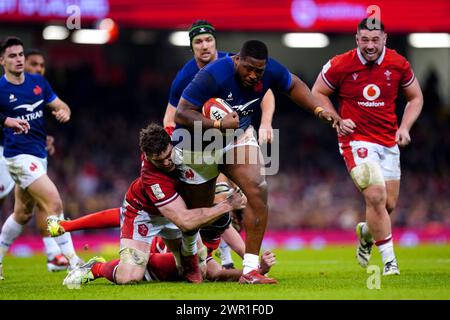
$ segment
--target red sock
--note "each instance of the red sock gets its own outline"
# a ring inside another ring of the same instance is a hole
[[[120,261],[120,259],[116,259],[105,263],[99,262],[95,263],[92,267],[91,270],[93,274],[95,279],[103,277],[107,279],[112,282],[115,282],[114,277],[115,270]]]
[[[64,228],[66,232],[88,229],[92,229],[111,228],[120,226],[120,208],[114,208],[97,212],[78,218],[74,220],[67,221],[63,221],[59,224]]]

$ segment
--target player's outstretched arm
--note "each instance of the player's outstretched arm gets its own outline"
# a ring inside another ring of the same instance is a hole
[[[329,87],[322,78],[321,74],[319,74],[313,87],[311,91],[314,97],[320,101],[322,107],[327,111],[332,112],[337,112],[333,105],[329,97],[335,91]],[[342,125],[343,133],[348,134],[353,133],[356,126],[352,119],[342,119]]]
[[[51,108],[53,114],[57,120],[58,121],[62,123],[68,122],[70,120],[71,112],[71,111],[68,105],[60,99],[56,98],[51,102],[47,105]]]
[[[342,134],[342,120],[336,112],[331,110],[325,110],[321,105],[320,101],[315,98],[305,83],[299,79],[296,75],[291,74],[292,80],[291,88],[286,92],[293,102],[311,112],[321,119],[327,122],[334,128],[336,128],[337,132]]]
[[[218,218],[223,214],[233,210],[241,209],[244,203],[243,199],[239,193],[233,192],[226,200],[222,201],[210,208],[204,208],[188,209],[184,201],[181,197],[178,197],[173,201],[163,206],[158,208],[160,212],[184,232],[186,232],[197,229],[212,222]]]
[[[261,102],[261,110],[262,112],[261,117],[261,121],[260,126],[258,132],[258,140],[259,144],[268,143],[272,142],[273,131],[272,124],[273,116],[275,109],[275,98],[272,90],[269,89],[264,96]]]
[[[30,125],[27,120],[18,119],[16,118],[6,117],[0,114],[0,128],[3,127],[9,128],[13,130],[15,134],[23,134],[21,133],[27,134],[30,129]]]
[[[407,87],[403,89],[403,92],[408,102],[407,102],[401,123],[399,128],[396,134],[396,141],[399,146],[405,146],[409,144],[411,140],[409,132],[415,122],[419,116],[421,112],[423,105],[423,95],[419,83],[416,78],[412,84]]]

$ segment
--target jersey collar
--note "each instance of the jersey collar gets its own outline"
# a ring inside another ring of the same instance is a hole
[[[380,56],[375,62],[380,66],[383,61],[385,56],[386,48],[384,45],[382,52]],[[367,61],[363,56],[359,48],[357,48],[357,54],[360,61],[363,65],[366,65],[367,63]]]

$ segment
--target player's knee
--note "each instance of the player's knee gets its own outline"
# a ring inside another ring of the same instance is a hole
[[[351,170],[350,174],[354,182],[361,191],[366,190],[370,186],[384,186],[385,184],[384,178],[380,166],[375,162],[366,162],[356,166]]]
[[[120,249],[120,268],[117,269],[115,281],[119,284],[126,284],[141,281],[143,278],[145,270],[150,254],[149,252],[144,252],[140,250],[133,248],[127,248]]]
[[[367,205],[374,207],[385,207],[386,205],[386,192],[384,187],[382,186],[372,186],[369,188],[365,189],[364,194],[365,200]]]

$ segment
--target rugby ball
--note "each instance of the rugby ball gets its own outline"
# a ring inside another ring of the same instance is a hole
[[[202,110],[203,116],[212,120],[221,120],[228,114],[233,112],[233,110],[230,104],[229,104],[224,100],[220,98],[210,98],[209,100],[204,103]]]

